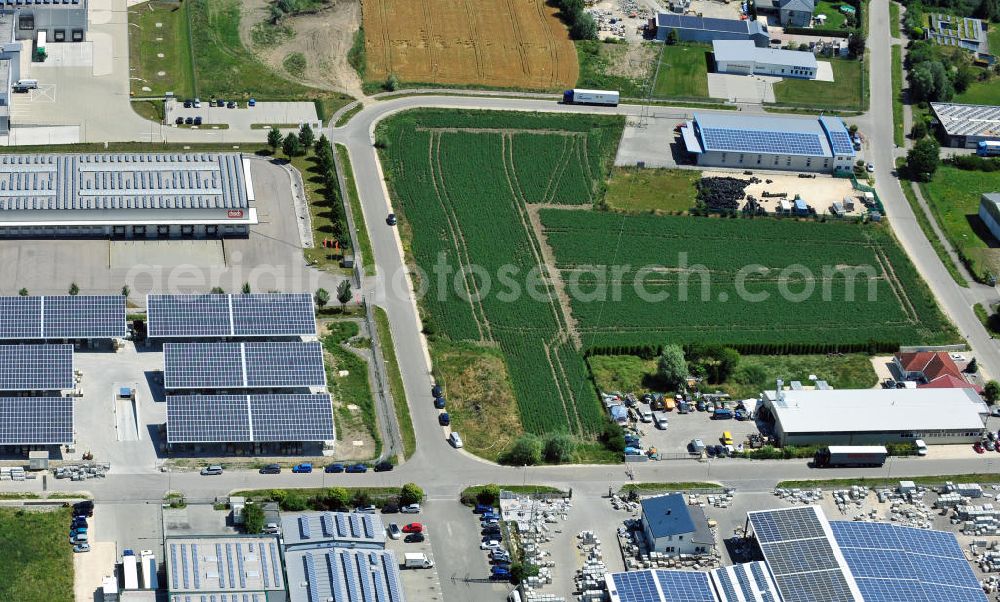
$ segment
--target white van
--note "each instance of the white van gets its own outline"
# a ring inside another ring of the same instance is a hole
[[[641,422],[648,423],[653,422],[653,412],[647,407],[642,407],[637,409]]]
[[[928,452],[927,445],[922,439],[918,439],[914,441],[918,456],[926,456]]]
[[[21,79],[16,82],[12,87],[15,92],[26,92],[29,90],[38,88],[38,79]]]
[[[663,430],[667,429],[668,425],[668,417],[666,413],[661,411],[652,412],[652,419],[655,426],[659,429]]]

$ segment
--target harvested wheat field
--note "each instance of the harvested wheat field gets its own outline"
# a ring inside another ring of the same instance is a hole
[[[472,85],[495,87],[545,90],[573,87],[579,74],[576,51],[565,27],[555,15],[556,10],[540,0],[363,0],[363,16],[367,66],[366,79],[373,82],[383,81],[393,72],[402,82]]]

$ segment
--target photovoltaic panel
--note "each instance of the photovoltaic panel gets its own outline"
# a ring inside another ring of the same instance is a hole
[[[779,511],[750,512],[748,516],[758,540],[762,543],[809,538],[824,537],[825,533],[814,507],[785,508]]]
[[[11,391],[49,391],[73,389],[73,345],[37,345],[0,345],[0,390]]]
[[[612,580],[615,590],[620,598],[629,602],[659,602],[660,598],[652,570],[625,573],[616,573],[612,575]]]
[[[0,397],[0,445],[54,445],[69,444],[73,442],[73,399],[68,397]]]
[[[153,338],[174,337],[198,338],[203,337],[248,337],[307,336],[316,334],[316,325],[312,297],[307,293],[268,293],[264,294],[211,295],[147,295],[147,307],[149,336]]]
[[[126,334],[126,298],[122,295],[88,296],[46,296],[42,298],[43,308],[43,334],[45,338],[123,338]]]
[[[167,397],[167,443],[195,443],[327,441],[335,438],[331,398],[326,394],[304,395],[273,394],[269,395],[173,395]]]
[[[670,601],[685,602],[715,602],[715,597],[707,573],[690,571],[656,570],[656,579],[666,599]]]
[[[41,297],[0,297],[0,339],[38,339],[42,337]]]
[[[740,130],[724,128],[702,127],[700,131],[707,150],[718,151],[772,154],[788,154],[818,156],[824,156],[823,146],[818,135],[811,133],[766,131],[760,130]]]
[[[238,343],[222,342],[218,343],[168,343],[164,345],[164,385],[166,389],[278,388],[295,387],[326,386],[326,377],[321,343],[317,342],[250,342]]]
[[[847,131],[831,130],[829,133],[830,142],[834,153],[840,155],[854,155],[854,148],[849,135]]]

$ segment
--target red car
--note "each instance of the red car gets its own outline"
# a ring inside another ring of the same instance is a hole
[[[977,442],[973,444],[973,446],[974,451],[978,454],[983,454],[984,452],[984,448],[981,442]]]
[[[422,523],[411,523],[406,525],[401,529],[405,533],[422,533],[424,529]]]

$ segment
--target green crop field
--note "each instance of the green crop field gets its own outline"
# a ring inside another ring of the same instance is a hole
[[[381,125],[376,137],[384,148],[383,161],[404,232],[411,232],[409,243],[413,261],[426,271],[430,292],[422,298],[424,317],[434,332],[454,341],[474,341],[503,351],[525,429],[537,433],[565,430],[590,434],[602,426],[602,412],[586,373],[586,367],[570,333],[569,320],[552,285],[532,276],[546,263],[527,208],[528,202],[591,206],[617,147],[623,125],[622,118],[481,112],[452,113],[422,109],[395,117]],[[534,284],[534,294],[504,296],[497,281],[507,269],[510,280]],[[445,262],[453,275],[442,282],[434,276],[437,262]],[[461,273],[458,269],[472,265],[483,273]]]
[[[780,220],[744,220],[540,210],[540,218],[564,281],[577,282],[580,294],[572,295],[572,313],[585,346],[657,345],[669,341],[733,344],[752,349],[754,343],[801,345],[817,344],[855,346],[876,343],[885,348],[897,344],[947,342],[956,338],[915,269],[884,227],[841,223],[803,223]],[[615,274],[603,266],[629,267]]]
[[[23,602],[69,602],[73,600],[73,554],[67,538],[71,516],[70,510],[61,508],[53,511],[37,511],[27,512],[12,508],[0,508],[0,559],[0,600]]]

